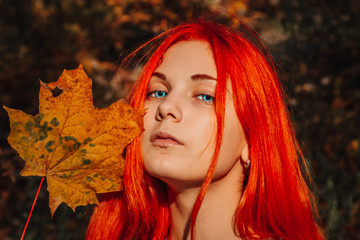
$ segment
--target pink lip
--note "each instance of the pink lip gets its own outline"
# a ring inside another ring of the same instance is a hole
[[[152,143],[156,146],[162,147],[166,147],[178,145],[184,145],[181,141],[174,136],[169,133],[160,131],[158,132],[154,132],[156,133],[152,134],[150,139]]]

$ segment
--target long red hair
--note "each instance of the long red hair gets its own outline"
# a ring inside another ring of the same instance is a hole
[[[310,177],[303,156],[296,140],[284,101],[284,94],[269,54],[263,52],[245,36],[217,23],[201,20],[196,22],[183,24],[161,34],[139,48],[134,54],[150,44],[159,43],[150,50],[151,56],[145,65],[130,95],[130,104],[137,108],[143,108],[149,80],[161,61],[164,54],[169,47],[179,41],[197,40],[206,41],[210,44],[217,69],[218,77],[215,100],[215,110],[217,122],[216,146],[213,159],[194,206],[191,218],[192,238],[196,235],[195,220],[203,199],[211,182],[220,149],[224,119],[226,82],[231,80],[235,110],[242,126],[249,146],[249,157],[251,161],[251,167],[247,168],[241,198],[234,216],[235,222],[234,230],[239,237],[251,239],[325,239],[316,221],[318,216],[315,200],[308,186]],[[141,153],[140,136],[127,147],[124,177],[124,191],[114,196],[103,199],[94,212],[87,233],[87,239],[167,239],[171,230],[171,219],[165,183],[148,175],[145,171]]]

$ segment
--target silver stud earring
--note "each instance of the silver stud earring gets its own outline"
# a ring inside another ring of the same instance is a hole
[[[248,160],[244,161],[244,167],[247,168],[249,167],[251,162],[250,159],[246,159]]]

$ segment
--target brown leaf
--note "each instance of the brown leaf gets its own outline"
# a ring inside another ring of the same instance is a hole
[[[21,172],[21,176],[46,176],[49,194],[49,204],[52,215],[60,204],[64,202],[74,210],[79,205],[98,204],[96,193],[103,193],[122,190],[124,160],[121,155],[125,147],[137,136],[142,132],[142,121],[143,111],[131,107],[123,101],[118,101],[104,109],[94,108],[92,97],[92,84],[80,65],[76,70],[64,70],[58,81],[49,84],[41,83],[40,93],[39,114],[33,117],[21,111],[4,107],[9,114],[11,131],[7,141],[19,154],[21,158],[25,160],[25,166]],[[61,94],[55,97],[52,92],[56,87],[62,90]]]

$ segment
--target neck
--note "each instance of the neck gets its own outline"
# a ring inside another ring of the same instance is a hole
[[[241,185],[243,177],[242,168],[240,163],[236,163],[230,171],[230,172],[223,177],[212,182],[205,196],[196,219],[195,230],[196,240],[200,240],[205,239],[209,240],[216,239],[239,239],[234,232],[234,214],[241,196]],[[186,240],[191,239],[190,219],[194,204],[199,193],[200,187],[189,188],[180,190],[176,190],[168,186],[168,191],[172,221],[171,240]]]

